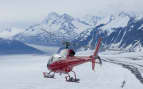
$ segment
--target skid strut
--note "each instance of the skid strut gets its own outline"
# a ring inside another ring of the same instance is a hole
[[[74,73],[74,78],[69,75],[69,73],[66,74],[69,76],[65,76],[66,81],[71,82],[79,82],[79,79],[77,79],[76,74],[74,71],[70,71]]]

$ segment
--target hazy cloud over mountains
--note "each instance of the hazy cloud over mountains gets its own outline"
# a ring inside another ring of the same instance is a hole
[[[47,16],[49,12],[53,12],[54,11],[60,13],[67,13],[73,16],[78,17],[79,17],[86,14],[97,14],[112,13],[122,11],[130,11],[138,13],[143,13],[143,0],[0,0],[0,23],[12,23],[19,22],[23,23],[28,22],[28,23],[37,22],[41,20],[46,16]]]

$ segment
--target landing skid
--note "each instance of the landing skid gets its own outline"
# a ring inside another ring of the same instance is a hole
[[[43,72],[44,79],[45,78],[54,78],[55,74],[49,74],[52,72],[46,73],[48,72]]]
[[[75,79],[72,77],[68,79],[65,81],[70,82],[75,82],[79,83],[80,79]]]
[[[69,75],[69,74],[68,72],[68,76],[65,77],[66,81],[69,82],[74,82],[79,83],[80,79],[78,79],[76,78],[76,74],[73,70],[72,72],[74,73],[74,78]]]
[[[68,72],[68,76],[65,77],[66,81],[69,82],[74,82],[79,83],[80,79],[76,78],[76,75],[74,71],[72,71],[74,74],[74,78],[69,75],[69,74]],[[48,72],[43,72],[44,79],[45,78],[51,78],[55,79],[54,75],[55,77],[55,73],[53,74],[49,74],[52,72],[46,73]]]

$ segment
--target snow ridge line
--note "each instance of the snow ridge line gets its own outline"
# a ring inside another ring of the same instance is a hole
[[[135,76],[141,82],[141,84],[143,84],[143,77],[138,69],[138,68],[132,65],[129,65],[129,64],[124,64],[118,61],[114,61],[114,60],[108,59],[106,58],[106,59],[101,59],[106,62],[114,63],[115,64],[121,65],[123,67],[131,71],[132,74],[134,74]],[[140,67],[142,67],[141,65]],[[107,60],[106,59],[107,59]],[[139,65],[138,65],[139,66]]]
[[[128,65],[122,64],[123,67],[126,68],[131,71],[142,84],[143,84],[143,78],[141,74],[138,69],[139,68],[137,68],[132,65]]]

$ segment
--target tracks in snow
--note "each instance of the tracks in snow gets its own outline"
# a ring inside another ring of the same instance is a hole
[[[140,82],[141,83],[143,84],[143,74],[142,76],[143,69],[143,65],[141,65],[133,63],[126,62],[122,61],[118,61],[107,58],[105,58],[101,60],[103,60],[103,61],[112,63],[120,65],[125,68],[131,71],[131,73],[135,75],[135,76]],[[141,73],[141,71],[142,71],[142,72]]]

